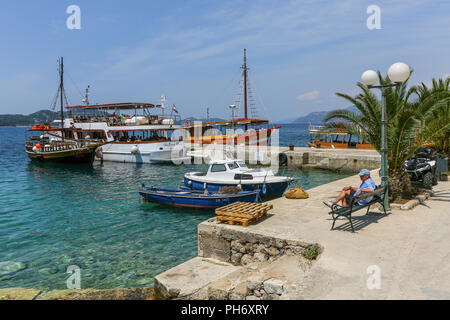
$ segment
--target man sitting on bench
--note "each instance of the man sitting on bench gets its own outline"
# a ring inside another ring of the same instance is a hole
[[[323,203],[331,208],[334,205],[338,204],[339,201],[342,201],[342,206],[346,206],[350,205],[352,198],[360,195],[363,193],[371,193],[375,190],[376,186],[375,182],[371,179],[370,175],[370,171],[367,169],[362,169],[359,173],[360,178],[362,182],[359,188],[355,187],[348,186],[343,188],[341,193],[337,196],[335,200],[331,201],[323,202]],[[358,205],[364,205],[368,203],[372,200],[372,197],[368,197],[358,201]]]

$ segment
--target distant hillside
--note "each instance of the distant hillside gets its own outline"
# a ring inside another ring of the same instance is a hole
[[[29,115],[13,114],[0,114],[0,126],[31,126],[38,123],[42,124],[45,123],[50,123],[54,120],[60,118],[60,113],[47,110],[41,110],[36,112]],[[184,122],[187,120],[191,122],[196,121],[200,121],[207,122],[206,118],[189,117],[181,121]],[[210,118],[209,121],[212,122],[227,121],[226,119],[218,118]]]
[[[328,111],[322,111],[318,112],[313,112],[308,114],[308,115],[301,117],[299,117],[292,122],[293,123],[305,123],[320,124],[324,121],[323,120],[328,113]]]
[[[0,126],[29,126],[33,125],[37,123],[49,123],[56,119],[60,117],[60,113],[47,110],[40,110],[29,115],[13,114],[0,114]]]
[[[293,123],[307,123],[311,122],[313,124],[321,124],[326,116],[331,110],[330,111],[326,111],[314,112],[308,114],[308,115],[301,117],[299,117],[292,122]],[[346,110],[354,111],[358,110],[353,106],[351,106],[346,108]]]

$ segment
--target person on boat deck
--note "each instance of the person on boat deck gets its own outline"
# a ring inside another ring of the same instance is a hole
[[[343,188],[340,194],[332,201],[322,202],[326,205],[330,207],[339,203],[339,201],[342,201],[342,206],[348,206],[351,202],[352,198],[360,195],[363,193],[373,193],[376,187],[375,183],[370,176],[370,171],[367,169],[362,169],[359,173],[360,178],[362,182],[359,187],[354,187],[348,186]],[[358,205],[364,205],[371,201],[373,197],[369,197],[358,201]]]

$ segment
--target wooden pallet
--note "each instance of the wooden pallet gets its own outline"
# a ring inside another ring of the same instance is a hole
[[[222,207],[216,209],[215,211],[218,216],[217,216],[216,220],[219,222],[225,222],[231,225],[238,223],[245,227],[250,223],[254,222],[260,219],[267,214],[268,211],[273,208],[273,205],[269,204],[252,203],[244,202],[238,202]]]
[[[216,209],[215,212],[217,215],[222,216],[237,217],[249,219],[257,218],[262,215],[267,213],[270,209],[274,208],[272,204],[260,203],[236,202]]]
[[[266,213],[264,213],[260,215],[260,216],[252,218],[243,218],[231,216],[217,216],[216,219],[219,223],[220,222],[228,223],[229,225],[240,224],[245,227],[246,227],[251,223],[260,220],[264,215],[265,217]]]

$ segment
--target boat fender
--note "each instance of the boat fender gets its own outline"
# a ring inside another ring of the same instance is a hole
[[[35,145],[32,149],[34,153],[35,152],[36,153],[38,149],[37,149]]]
[[[192,181],[190,180],[188,180],[188,185],[191,185],[192,183]]]
[[[139,153],[139,147],[138,149],[137,145],[135,145],[131,147],[131,153],[134,154]]]
[[[263,195],[266,195],[267,191],[267,187],[266,184],[263,184],[262,189],[261,191]]]
[[[240,184],[238,184],[237,187],[238,188],[242,190],[242,185]]]
[[[96,150],[95,154],[97,158],[102,159],[103,157],[102,149],[101,147]]]
[[[207,183],[205,182],[203,186],[205,190],[206,188],[207,190]]]

